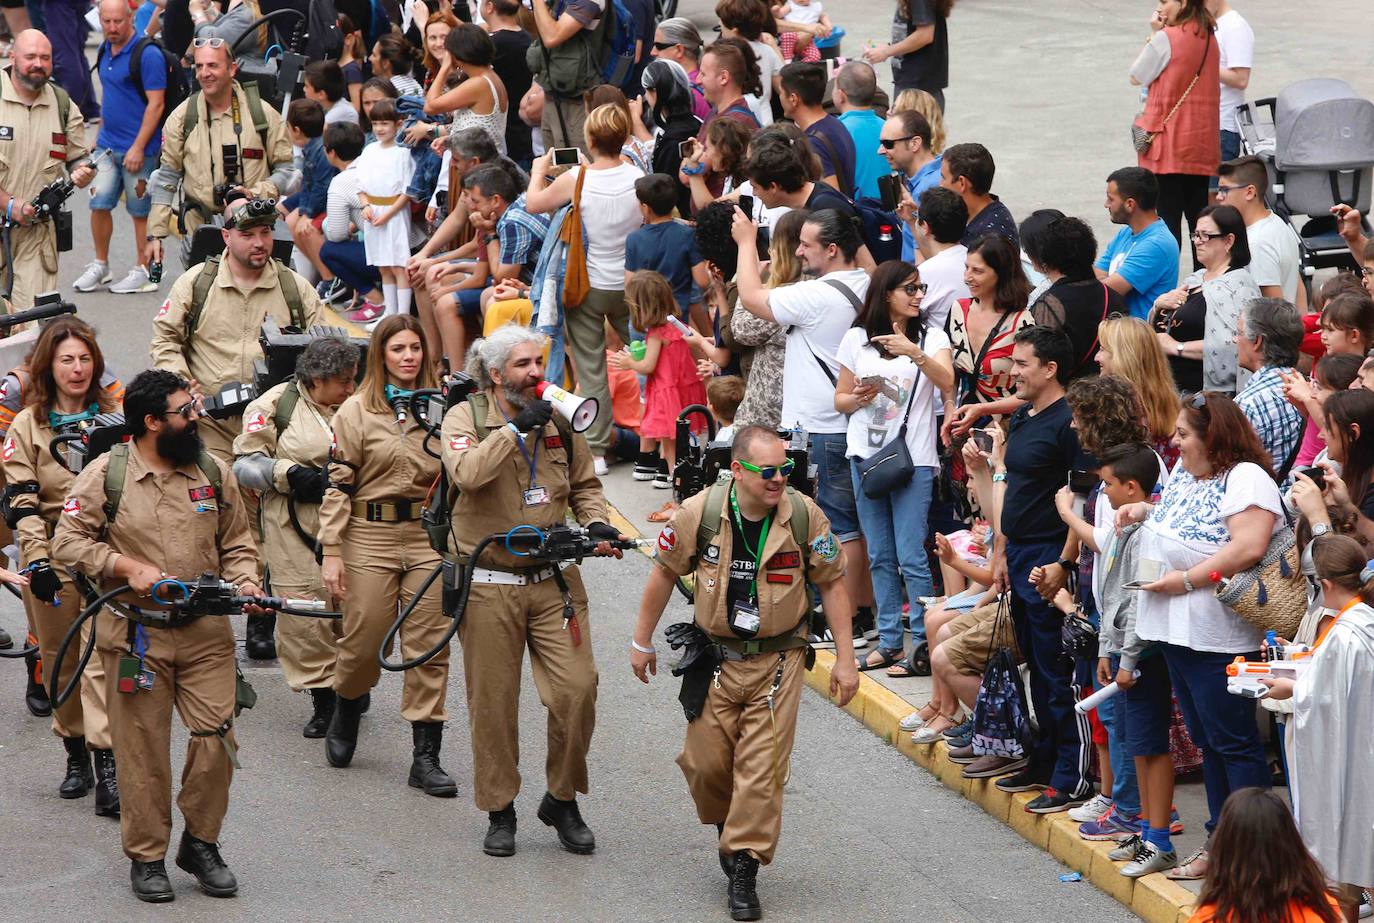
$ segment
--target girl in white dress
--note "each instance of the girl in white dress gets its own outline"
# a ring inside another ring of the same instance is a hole
[[[365,251],[368,263],[378,268],[382,278],[385,303],[385,316],[410,313],[411,293],[409,278],[405,268],[410,254],[410,226],[409,197],[405,194],[413,172],[413,163],[410,150],[395,144],[402,120],[393,101],[384,99],[373,104],[370,120],[377,140],[367,145],[357,163],[362,189]],[[367,326],[369,330],[380,322],[379,318]]]

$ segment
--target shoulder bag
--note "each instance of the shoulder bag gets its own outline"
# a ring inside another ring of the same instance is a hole
[[[873,455],[857,462],[861,488],[865,496],[871,499],[881,499],[911,482],[915,466],[905,439],[915,392],[921,376],[920,369],[917,365],[916,377],[913,379],[902,423],[896,435]],[[925,332],[923,328],[921,339],[922,348],[925,341]]]
[[[587,164],[580,168],[572,199],[560,230],[560,239],[568,246],[563,287],[563,300],[565,308],[573,308],[581,305],[590,288],[587,267],[584,230],[580,210],[580,200],[584,182],[588,171]]]
[[[1302,577],[1299,565],[1299,553],[1290,515],[1284,505],[1285,525],[1272,535],[1266,552],[1258,563],[1221,582],[1214,589],[1216,599],[1254,627],[1264,631],[1272,630],[1281,637],[1293,638],[1307,610],[1306,582]]]
[[[1134,149],[1140,154],[1144,154],[1148,152],[1155,138],[1163,132],[1164,128],[1177,112],[1187,97],[1200,76],[1210,51],[1211,38],[1210,33],[1205,37],[1204,52],[1196,73],[1176,103],[1165,117],[1158,132],[1149,132],[1138,123],[1143,111],[1137,114],[1131,126],[1131,136]]]

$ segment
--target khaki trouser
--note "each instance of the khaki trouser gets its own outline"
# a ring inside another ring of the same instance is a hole
[[[607,381],[605,322],[609,321],[625,342],[629,343],[628,309],[625,304],[624,292],[590,289],[581,305],[566,310],[567,345],[574,363],[580,396],[596,398],[599,405],[597,416],[584,435],[595,456],[603,455],[611,443],[613,419],[612,403]]]
[[[36,295],[58,290],[56,241],[50,222],[27,228],[11,228],[11,242],[14,265],[14,280],[11,298],[13,311],[32,309]],[[9,270],[0,254],[0,288],[8,281]]]
[[[549,150],[558,147],[576,147],[589,154],[584,129],[587,113],[586,107],[581,99],[565,100],[559,99],[550,91],[546,90],[540,128],[544,149]],[[559,110],[563,116],[560,122]],[[562,131],[566,126],[566,134]]]
[[[234,439],[242,432],[243,422],[242,416],[236,416],[223,420],[214,420],[207,417],[200,417],[197,422],[197,429],[207,452],[219,460],[232,467],[235,457],[232,447]],[[256,503],[252,509],[256,510]]]
[[[718,849],[727,856],[746,849],[766,865],[772,861],[781,829],[783,786],[775,777],[786,780],[794,738],[806,652],[802,648],[784,651],[785,666],[781,685],[774,697],[775,711],[772,717],[766,701],[777,675],[779,654],[761,654],[744,661],[722,663],[718,688],[713,682],[702,716],[689,723],[682,753],[676,761],[684,773],[702,824],[725,823]]]
[[[382,640],[398,614],[398,607],[404,607],[441,559],[431,547],[419,522],[371,523],[352,518],[343,547],[346,588],[343,610],[343,634],[338,640],[334,688],[340,696],[357,699],[374,687],[380,675],[378,653]],[[441,722],[447,719],[445,701],[450,652],[447,647],[424,665],[405,671],[401,713],[407,721]],[[408,660],[428,650],[440,640],[450,623],[441,613],[441,582],[437,577],[399,633],[402,657]]]
[[[523,587],[474,583],[459,632],[463,655],[474,769],[474,795],[477,808],[493,813],[512,803],[520,789],[518,730],[518,712],[523,655],[528,646],[534,682],[547,712],[546,776],[548,793],[563,801],[588,792],[587,756],[595,722],[595,706],[598,676],[593,657],[586,591],[576,566],[563,569],[573,602],[578,630],[563,627],[563,598],[554,579]]]
[[[78,695],[74,694],[59,708],[53,709],[52,730],[58,737],[69,738],[85,736],[89,749],[111,749],[111,742],[106,697],[105,674],[102,658],[94,653],[83,674]],[[55,607],[33,597],[28,590],[24,589],[24,603],[38,640],[45,672],[44,685],[50,684],[50,676],[47,672],[56,662],[57,650],[65,634],[84,607],[84,601],[67,574],[58,570],[62,583],[60,597],[61,605]],[[63,689],[73,676],[89,634],[91,624],[89,620],[83,627],[80,638],[72,641],[64,656],[58,690]]]
[[[109,688],[110,723],[119,771],[122,841],[127,857],[145,862],[164,858],[172,835],[170,741],[173,704],[192,735],[187,748],[177,803],[184,818],[186,832],[200,840],[216,843],[228,805],[232,765],[218,736],[194,736],[219,729],[232,718],[235,700],[235,641],[228,618],[207,616],[177,628],[145,628],[148,644],[143,667],[155,674],[153,689],[127,693],[117,692],[118,661],[127,651],[127,621],[98,615],[101,649]],[[234,733],[231,729],[225,738],[233,745]]]
[[[290,688],[297,691],[333,687],[338,643],[343,634],[342,620],[278,614],[276,624],[276,648],[283,675]],[[273,572],[272,594],[290,598],[323,600],[327,602],[329,598],[321,583],[311,584],[286,582]]]

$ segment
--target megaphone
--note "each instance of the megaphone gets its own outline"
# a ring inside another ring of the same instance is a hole
[[[581,433],[588,429],[596,417],[599,409],[598,401],[594,398],[577,396],[547,381],[542,381],[536,387],[536,395],[552,404],[557,411],[569,421],[574,432]]]

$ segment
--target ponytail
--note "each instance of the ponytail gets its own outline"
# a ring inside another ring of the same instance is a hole
[[[1311,546],[1312,557],[1315,573],[1319,580],[1326,580],[1345,591],[1355,593],[1365,604],[1374,605],[1374,568],[1368,560],[1363,546],[1351,536],[1331,533],[1313,539]]]

